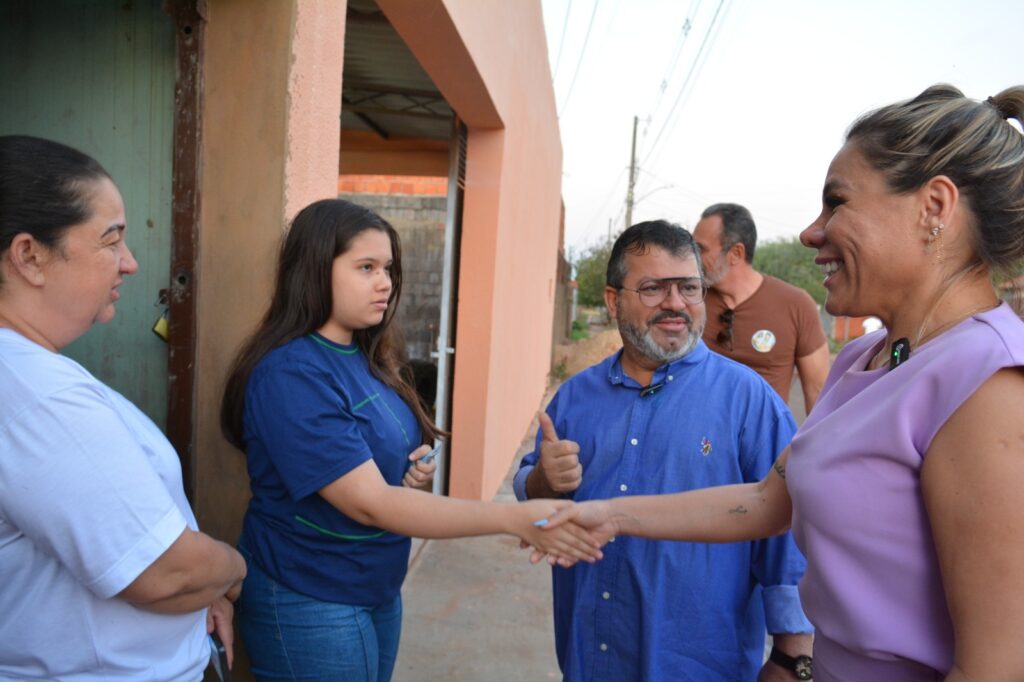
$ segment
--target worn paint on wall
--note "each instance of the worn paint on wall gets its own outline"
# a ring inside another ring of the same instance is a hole
[[[337,169],[339,165],[341,95],[345,29],[345,3],[334,0],[297,0],[294,16],[294,32],[291,43],[291,58],[287,96],[288,105],[286,166],[285,171],[285,215],[289,220],[304,207],[314,201],[335,196]]]
[[[64,0],[16,0],[0,6],[0,134],[31,134],[70,144],[97,159],[113,177],[125,200],[128,230],[126,238],[140,265],[139,272],[126,280],[113,322],[97,326],[63,350],[105,383],[120,391],[163,429],[167,413],[167,345],[150,331],[162,309],[157,304],[159,291],[169,285],[171,230],[171,177],[175,57],[174,26],[157,1],[126,3],[109,0],[89,4]]]
[[[200,241],[196,411],[196,510],[202,524],[216,536],[233,541],[237,536],[248,494],[244,457],[225,442],[219,430],[219,409],[224,379],[240,343],[253,329],[269,303],[277,249],[287,222],[298,209],[312,200],[335,195],[345,6],[331,0],[286,0],[254,3],[247,0],[208,0],[202,159],[202,219]]]

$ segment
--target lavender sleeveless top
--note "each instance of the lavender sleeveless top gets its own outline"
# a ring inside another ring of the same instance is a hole
[[[1006,303],[967,319],[914,350],[907,361],[891,372],[887,368],[865,371],[866,365],[884,342],[884,329],[850,343],[838,356],[815,407],[792,442],[786,481],[793,504],[793,534],[809,565],[799,588],[804,609],[815,626],[815,682],[834,680],[896,682],[941,679],[953,662],[953,635],[920,484],[921,467],[933,437],[957,408],[1000,368],[1024,366],[1024,324]]]

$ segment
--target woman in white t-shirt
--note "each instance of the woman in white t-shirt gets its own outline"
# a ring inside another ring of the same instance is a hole
[[[242,557],[231,547],[199,532],[183,491],[179,461],[170,443],[144,414],[76,363],[59,352],[91,327],[112,320],[122,282],[139,268],[125,241],[125,212],[121,196],[107,172],[92,158],[56,142],[25,136],[0,136],[0,397],[0,678],[82,680],[200,680],[211,656],[207,632],[215,630],[230,648],[233,637],[231,601],[237,598],[246,569]]]

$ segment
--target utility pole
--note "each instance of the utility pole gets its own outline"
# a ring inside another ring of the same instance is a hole
[[[625,224],[625,229],[632,225],[632,214],[634,202],[634,190],[636,175],[636,138],[638,122],[638,117],[634,116],[630,165],[629,180],[626,201]]]

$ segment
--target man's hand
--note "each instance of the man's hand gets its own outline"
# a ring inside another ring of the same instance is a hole
[[[813,634],[806,634],[777,633],[773,635],[774,641],[774,646],[787,655],[794,657],[802,655],[812,656],[813,650]],[[767,660],[762,668],[757,678],[758,682],[792,682],[797,679],[796,675],[793,671]]]
[[[757,682],[792,682],[797,679],[795,673],[780,666],[770,661],[766,661],[759,673],[757,678]]]
[[[601,547],[618,534],[619,529],[607,500],[595,500],[571,505],[560,508],[558,512],[551,516],[542,527],[545,532],[549,532],[569,522],[589,532],[589,537],[596,541]],[[535,545],[530,557],[530,563],[537,563],[547,554]],[[557,561],[558,565],[569,567],[576,562],[563,558]],[[556,562],[555,558],[549,557],[549,561],[553,566]]]
[[[573,441],[560,439],[549,416],[542,410],[538,415],[542,436],[538,463],[530,478],[542,477],[543,481],[536,481],[537,486],[527,486],[531,497],[545,497],[573,492],[581,485],[583,472],[579,460],[579,445]],[[536,492],[541,494],[531,494]]]
[[[568,500],[530,500],[517,505],[516,511],[525,514],[525,519],[514,532],[521,539],[521,548],[530,547],[534,548],[533,553],[539,557],[548,556],[551,563],[569,567],[581,560],[591,563],[602,558],[600,548],[606,541],[597,538],[585,529],[576,524],[564,519],[557,524],[557,529],[547,530],[546,526],[550,523],[549,519],[556,518],[558,511],[574,505]],[[531,563],[536,563],[540,560],[531,558]]]

